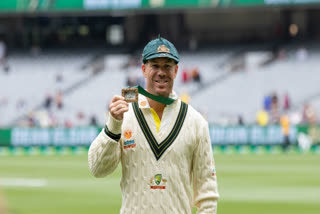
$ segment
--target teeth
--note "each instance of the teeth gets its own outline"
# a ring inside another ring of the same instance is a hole
[[[167,83],[169,81],[165,80],[157,80],[154,82],[161,83]]]

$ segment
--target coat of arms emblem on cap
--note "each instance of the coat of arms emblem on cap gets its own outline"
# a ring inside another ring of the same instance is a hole
[[[157,49],[158,54],[160,52],[170,53],[170,49],[168,48],[164,45],[160,45]]]

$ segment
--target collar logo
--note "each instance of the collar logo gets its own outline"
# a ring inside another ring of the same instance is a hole
[[[170,53],[170,49],[168,48],[164,45],[160,45],[157,49],[157,52],[160,53]]]
[[[145,107],[147,104],[147,102],[145,101],[141,101],[140,104],[140,106]]]
[[[162,174],[157,174],[151,178],[150,177],[150,181],[149,184],[151,189],[165,189],[166,187],[167,179],[163,178]]]

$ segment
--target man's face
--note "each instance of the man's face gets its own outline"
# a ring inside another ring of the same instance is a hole
[[[146,64],[143,64],[142,67],[143,74],[146,79],[147,91],[152,94],[160,96],[168,97],[172,90],[174,82],[174,80],[176,77],[178,69],[178,66],[174,60],[167,58],[157,58],[146,61]]]

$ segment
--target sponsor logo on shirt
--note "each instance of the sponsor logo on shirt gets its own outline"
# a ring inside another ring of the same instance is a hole
[[[216,173],[215,169],[212,169],[212,176],[215,176],[216,174]]]
[[[153,176],[150,180],[149,184],[151,189],[165,189],[166,187],[167,179],[166,179],[161,175],[163,174],[157,174]]]
[[[135,141],[131,139],[132,137],[132,131],[129,129],[124,132],[124,136],[126,139],[126,141],[124,143],[124,149],[130,148],[134,148],[136,146]]]
[[[129,129],[125,131],[124,134],[125,138],[129,140],[132,136],[132,131]]]
[[[216,174],[214,161],[212,161],[212,176],[215,176]]]
[[[136,145],[134,140],[128,140],[130,141],[125,141],[124,144],[124,149],[130,148],[134,148]]]

